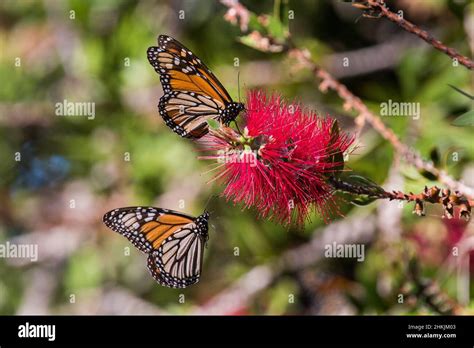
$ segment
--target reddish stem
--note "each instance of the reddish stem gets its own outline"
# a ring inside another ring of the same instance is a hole
[[[384,1],[382,0],[369,0],[367,3],[371,11],[380,15],[395,23],[405,30],[415,35],[416,35],[436,49],[446,54],[460,63],[469,69],[474,69],[474,61],[465,56],[462,55],[452,48],[447,46],[440,41],[436,39],[428,32],[420,28],[414,24],[406,20],[401,16],[389,10]]]

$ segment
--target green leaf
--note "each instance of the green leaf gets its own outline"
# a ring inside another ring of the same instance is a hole
[[[367,187],[373,189],[375,193],[376,192],[381,193],[385,192],[385,190],[377,184],[372,181],[369,179],[359,175],[357,175],[353,174],[348,176],[343,180],[351,184],[356,185]]]
[[[239,40],[242,44],[246,45],[252,48],[260,51],[261,49],[256,43],[253,37],[249,34],[250,35],[245,35],[240,37]]]
[[[452,125],[460,127],[474,126],[474,110],[471,110],[457,117],[452,123]]]
[[[430,158],[433,163],[436,167],[439,167],[440,163],[440,158],[441,156],[438,148],[436,147],[434,147],[430,152]]]
[[[280,19],[273,16],[272,16],[270,18],[269,16],[268,31],[271,37],[280,41],[285,39],[287,35],[287,31],[280,20]]]
[[[331,163],[337,163],[339,164],[331,168],[331,175],[339,176],[344,168],[344,158],[342,152],[338,151],[340,152],[337,152],[333,155],[331,157]]]
[[[461,94],[471,99],[472,100],[474,100],[474,96],[473,96],[462,90],[450,84],[448,84],[449,86]]]
[[[437,176],[428,171],[424,170],[421,170],[420,173],[423,177],[429,180],[433,181],[437,180]]]
[[[359,196],[351,200],[351,203],[358,206],[365,206],[371,203],[377,199],[377,198],[365,196]]]
[[[251,32],[252,31],[258,31],[262,33],[266,30],[265,29],[261,23],[259,22],[258,17],[257,15],[251,12],[250,14],[248,26]]]
[[[334,154],[330,156],[330,162],[333,163],[338,163],[338,165],[333,167],[332,166],[332,170],[331,175],[334,175],[339,176],[341,172],[344,168],[344,158],[342,152],[337,149],[334,149]],[[338,121],[334,120],[331,130],[331,137],[328,146],[331,149],[333,145],[337,140],[339,136],[339,128]]]
[[[220,128],[220,126],[219,122],[214,119],[207,119],[207,121],[209,128],[214,129],[212,130],[216,130]]]
[[[330,133],[331,133],[331,138],[329,144],[332,145],[337,139],[339,135],[339,125],[337,120],[334,120],[333,125],[332,125]]]
[[[284,0],[283,3],[283,9],[281,13],[285,14],[287,14],[280,17],[283,25],[287,30],[289,34],[289,16],[288,16],[290,8],[289,7],[289,0]]]

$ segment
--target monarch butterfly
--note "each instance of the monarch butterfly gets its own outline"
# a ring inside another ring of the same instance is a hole
[[[161,285],[173,288],[184,288],[199,281],[202,265],[204,246],[208,239],[208,224],[209,214],[206,210],[202,215],[195,218],[176,211],[152,207],[125,207],[112,210],[106,213],[103,218],[105,225],[114,231],[123,235],[141,251],[148,254],[147,266],[154,279]]]
[[[148,48],[147,52],[148,60],[155,70],[159,74],[164,93],[159,102],[159,111],[166,124],[175,132],[185,138],[199,138],[208,133],[207,119],[214,119],[226,125],[233,121],[244,108],[244,104],[234,102],[226,90],[215,76],[198,57],[176,40],[166,35],[159,35],[158,40],[158,47],[154,46]]]

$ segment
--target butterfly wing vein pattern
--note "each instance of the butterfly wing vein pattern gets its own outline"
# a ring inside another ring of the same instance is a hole
[[[161,285],[174,288],[184,288],[199,281],[202,266],[203,252],[208,236],[208,227],[207,222],[210,215],[206,212],[195,218],[186,215],[175,211],[151,207],[127,207],[113,210],[105,214],[103,220],[106,226],[123,235],[141,251],[149,255],[147,265],[152,276]]]
[[[244,110],[244,104],[234,102],[229,94],[216,77],[198,57],[176,40],[166,35],[160,35],[158,39],[158,46],[149,47],[147,54],[149,62],[160,76],[160,80],[163,87],[164,94],[161,98],[158,106],[160,114],[168,127],[181,136],[188,138],[199,138],[208,133],[207,119],[214,119],[226,125],[236,118],[240,111]]]

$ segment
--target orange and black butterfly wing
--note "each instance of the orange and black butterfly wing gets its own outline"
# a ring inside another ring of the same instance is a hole
[[[184,288],[199,281],[203,260],[204,247],[208,238],[208,222],[209,214],[205,212],[194,220],[194,222],[184,226],[168,237],[162,242],[160,247],[149,255],[148,262],[148,267],[153,277],[161,284],[175,288]]]
[[[149,255],[148,262],[148,267],[153,277],[161,284],[165,284],[170,287],[179,288],[184,288],[199,281],[202,265],[203,255],[206,238],[195,232],[195,226],[190,225],[181,229],[166,239],[160,248]]]
[[[161,285],[174,288],[184,288],[199,281],[202,265],[204,246],[207,240],[208,232],[207,222],[209,214],[205,213],[195,219],[175,211],[151,207],[128,207],[113,210],[105,214],[103,220],[106,226],[128,238],[139,250],[149,254],[147,264],[149,270],[154,279]]]
[[[180,60],[173,61],[178,63],[175,68],[188,71],[192,81],[197,85],[202,87],[203,85],[201,79],[205,80],[210,85],[203,88],[203,93],[204,93],[217,100],[221,100],[224,105],[233,102],[228,92],[217,78],[212,72],[195,54],[174,38],[166,35],[160,35],[158,39],[158,47],[164,50],[164,51],[172,54]],[[197,75],[195,77],[191,75]]]
[[[210,118],[215,119],[219,118],[219,106],[217,102],[207,96],[191,92],[181,91],[174,91],[164,95],[160,100],[159,105],[159,112],[168,127],[181,136],[188,138],[199,138],[206,134],[208,130],[208,125],[206,120]]]
[[[163,86],[164,94],[160,100],[159,107],[160,114],[171,129],[183,137],[194,138],[199,138],[208,132],[206,120],[215,119],[226,124],[233,120],[243,108],[242,103],[234,103],[226,90],[212,72],[189,50],[173,38],[161,34],[158,40],[159,47],[149,47],[147,54],[150,63],[160,75],[160,80]],[[168,103],[184,100],[182,99],[193,99],[180,104],[181,108]]]
[[[193,222],[193,218],[175,211],[151,207],[126,207],[112,210],[104,215],[103,220],[106,226],[124,236],[131,242],[141,251],[145,253],[150,253],[160,247],[163,240],[164,240],[183,226]]]

